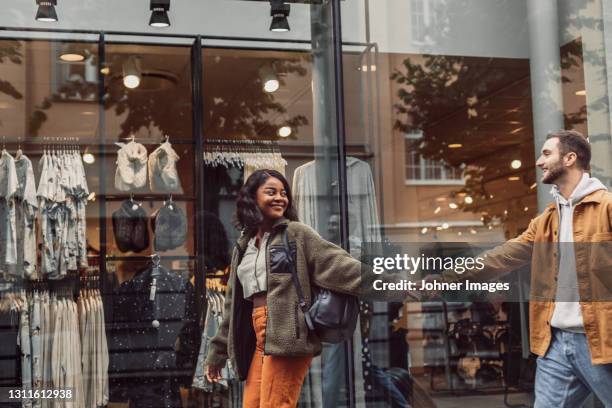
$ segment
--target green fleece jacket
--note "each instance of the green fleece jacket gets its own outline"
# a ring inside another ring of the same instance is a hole
[[[318,355],[321,351],[321,343],[317,336],[308,330],[292,280],[291,271],[285,257],[281,255],[285,249],[282,240],[282,230],[287,229],[289,245],[292,249],[296,261],[298,278],[303,289],[306,302],[310,304],[312,297],[312,290],[314,286],[357,296],[360,289],[362,264],[340,247],[320,237],[318,233],[303,223],[280,219],[274,225],[266,247],[267,285],[267,302],[268,312],[264,353],[268,355],[283,356],[297,356]],[[255,336],[251,321],[252,303],[244,299],[241,285],[236,272],[249,239],[250,234],[242,234],[232,254],[231,270],[225,298],[223,321],[211,342],[206,361],[207,365],[219,367],[224,365],[227,359],[231,360],[239,379],[245,380],[255,347]]]

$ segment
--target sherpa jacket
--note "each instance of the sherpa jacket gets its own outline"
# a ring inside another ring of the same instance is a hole
[[[340,247],[323,239],[310,226],[280,218],[274,225],[265,249],[267,273],[267,304],[268,312],[264,353],[268,355],[283,356],[301,356],[318,355],[321,351],[321,343],[318,337],[308,330],[301,310],[282,242],[282,232],[286,229],[290,246],[296,259],[297,275],[303,289],[306,302],[310,305],[313,285],[339,292],[354,295],[358,295],[361,278],[361,262],[353,258]],[[236,272],[249,240],[253,234],[243,234],[238,241],[232,255],[231,270],[224,305],[224,319],[210,345],[206,365],[221,367],[230,358],[239,380],[246,379],[255,347],[255,335],[252,325],[252,302],[244,299],[242,287]]]

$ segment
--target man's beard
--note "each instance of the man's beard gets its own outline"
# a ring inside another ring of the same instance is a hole
[[[558,161],[558,162],[554,164],[554,166],[549,168],[548,170],[548,174],[542,179],[542,183],[547,184],[554,184],[561,176],[565,174],[566,170],[562,163],[562,161]]]

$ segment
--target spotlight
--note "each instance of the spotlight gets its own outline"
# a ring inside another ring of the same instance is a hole
[[[152,27],[162,28],[169,27],[171,24],[167,13],[170,7],[170,0],[151,0],[150,5],[150,9],[152,13],[148,24]]]
[[[95,161],[95,156],[92,154],[88,152],[83,154],[83,162],[85,162],[87,164],[93,164]]]
[[[278,135],[279,136],[285,138],[290,136],[292,132],[292,130],[290,126],[284,126],[280,128],[279,128],[277,133]]]
[[[140,85],[142,73],[140,61],[140,58],[131,56],[124,62],[123,67],[123,83],[126,88],[132,89],[136,88]]]
[[[287,17],[289,16],[290,12],[290,4],[285,4],[283,0],[270,0],[272,21],[269,30],[273,32],[286,32],[290,31],[290,29]]]
[[[272,93],[278,90],[280,86],[280,83],[277,76],[273,70],[269,65],[264,65],[259,71],[259,75],[262,82],[264,91],[268,93]]]
[[[38,5],[38,8],[35,19],[41,22],[57,22],[58,20],[57,13],[56,15],[55,5],[57,5],[57,0],[36,0],[36,4]]]

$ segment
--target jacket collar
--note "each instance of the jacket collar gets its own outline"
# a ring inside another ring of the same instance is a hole
[[[255,234],[256,230],[250,230],[246,229],[242,231],[241,235],[238,239],[236,244],[240,252],[244,252],[247,246],[249,241]],[[276,232],[283,229],[287,227],[291,221],[284,217],[277,219],[272,226],[272,232]]]
[[[593,192],[587,195],[578,203],[575,205],[579,205],[589,203],[594,203],[598,204],[601,202],[602,198],[606,191],[606,190],[602,189]],[[547,206],[547,210],[553,211],[557,208],[556,207],[554,203],[552,203]]]
[[[605,194],[606,190],[602,189],[600,189],[585,196],[581,201],[581,203],[593,202],[594,203],[600,203],[604,194]]]

